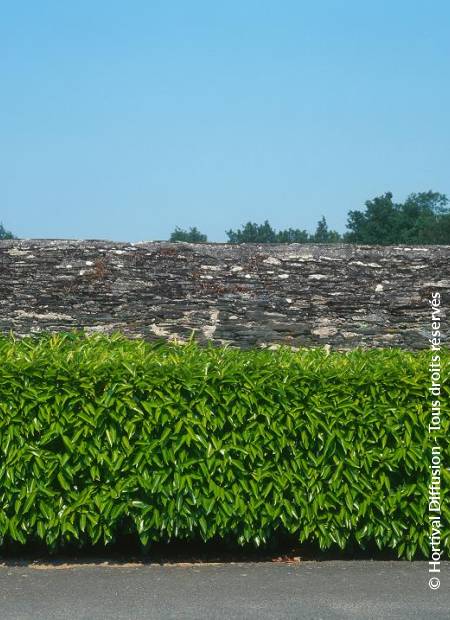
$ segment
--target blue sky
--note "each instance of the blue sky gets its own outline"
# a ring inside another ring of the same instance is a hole
[[[364,201],[388,190],[400,201],[409,193],[431,189],[450,194],[450,125],[448,112],[450,84],[450,3],[443,1],[278,1],[229,0],[225,2],[112,0],[29,1],[1,3],[0,36],[0,221],[20,237],[97,238],[131,241],[167,238],[175,226],[198,226],[212,241],[226,240],[225,229],[239,227],[247,221],[269,220],[275,228],[296,227],[312,230],[323,214],[331,227],[344,231],[348,209],[362,209]]]

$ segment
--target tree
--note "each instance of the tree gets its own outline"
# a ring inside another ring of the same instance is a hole
[[[337,231],[333,230],[329,230],[326,220],[324,216],[322,216],[317,225],[316,232],[310,237],[309,241],[316,243],[335,243],[341,241],[341,235]]]
[[[279,243],[309,243],[309,235],[307,231],[298,229],[288,228],[290,229],[278,231],[276,234],[276,241]]]
[[[295,229],[291,228],[285,230],[275,231],[267,220],[262,224],[247,222],[241,229],[236,231],[230,230],[226,231],[229,243],[306,243],[310,241],[309,236],[306,230]]]
[[[360,211],[349,211],[348,216],[347,227],[350,232],[345,235],[345,241],[364,244],[389,244],[396,241],[394,239],[398,236],[396,212],[396,207],[393,202],[391,192],[388,192],[383,195],[365,202],[366,211],[364,213]]]
[[[170,236],[170,242],[179,241],[194,243],[198,243],[207,242],[207,236],[199,231],[196,227],[192,227],[187,231],[182,229],[177,226]]]
[[[344,240],[352,243],[373,244],[423,244],[450,243],[450,210],[446,207],[448,200],[444,194],[430,192],[414,193],[409,195],[404,203],[394,203],[392,193],[388,192],[365,203],[365,211],[349,211],[347,226],[349,230],[344,236]]]
[[[317,226],[316,233],[312,235],[303,229],[295,229],[291,228],[284,230],[275,231],[271,226],[267,220],[261,226],[255,223],[249,222],[243,226],[241,230],[235,231],[231,230],[226,231],[230,243],[331,243],[341,241],[341,235],[333,230],[329,230],[325,219],[323,216]]]
[[[9,231],[5,230],[4,226],[0,223],[0,240],[5,239],[15,239],[16,237]]]
[[[243,226],[241,230],[234,231],[230,229],[225,233],[227,234],[229,243],[272,243],[276,242],[276,233],[267,220],[261,225],[255,224],[257,223],[248,222]]]
[[[401,232],[400,243],[421,243],[425,244],[450,243],[450,210],[445,206],[449,203],[446,195],[430,191],[429,192],[415,193],[409,195],[405,202],[399,206],[399,219],[400,223],[399,227]]]

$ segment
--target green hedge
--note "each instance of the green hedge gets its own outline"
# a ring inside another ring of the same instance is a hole
[[[156,541],[204,538],[264,544],[285,533],[326,548],[378,545],[379,549],[395,549],[400,557],[412,558],[417,551],[429,556],[427,487],[430,479],[428,352],[414,354],[397,350],[376,350],[329,354],[322,350],[260,350],[246,351],[130,341],[122,337],[85,337],[75,333],[17,340],[0,338],[0,534],[2,543],[41,541],[53,550],[71,542],[84,545],[109,543],[124,534],[136,534],[144,546]],[[442,546],[447,556],[450,546],[449,475],[445,468],[450,466],[449,431],[450,389],[447,381],[442,392],[443,426],[443,511]],[[448,379],[450,352],[442,353],[442,376]]]

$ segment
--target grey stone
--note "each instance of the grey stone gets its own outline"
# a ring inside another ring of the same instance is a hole
[[[248,348],[284,344],[291,346],[329,346],[333,349],[344,350],[358,346],[370,348],[398,346],[407,349],[427,348],[430,318],[429,296],[433,290],[440,290],[443,310],[450,304],[450,246],[361,246],[342,244],[325,245],[195,244],[162,242],[120,243],[92,240],[2,240],[0,244],[0,331],[20,336],[47,331],[63,331],[83,327],[88,333],[122,331],[126,336],[186,341],[193,331],[199,342]]]

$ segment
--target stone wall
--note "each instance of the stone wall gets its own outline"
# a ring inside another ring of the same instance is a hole
[[[0,241],[0,331],[24,335],[46,330],[57,331],[83,327],[90,332],[122,332],[132,337],[187,340],[194,329],[198,340],[243,347],[287,344],[295,347],[328,345],[342,351],[356,346],[418,348],[427,347],[430,327],[429,297],[432,290],[441,290],[444,312],[450,305],[450,246],[396,247],[337,245],[243,245],[152,242],[131,244],[100,241],[36,240]]]

